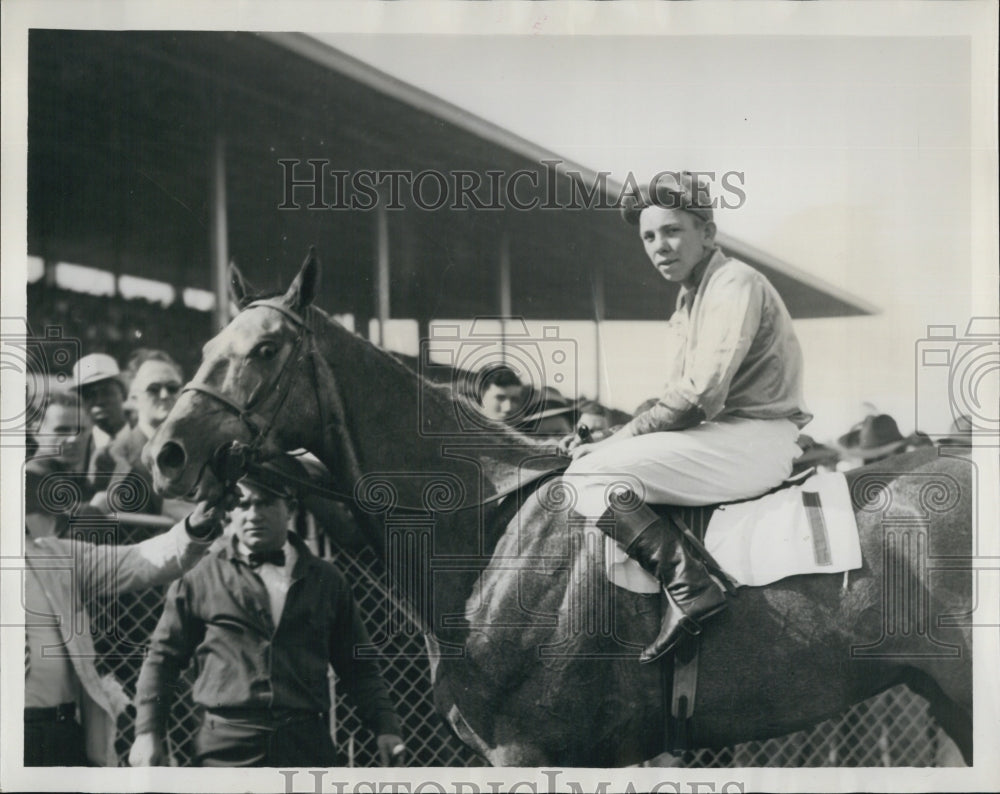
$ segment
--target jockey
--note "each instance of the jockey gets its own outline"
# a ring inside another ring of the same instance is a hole
[[[659,401],[616,431],[589,445],[574,437],[564,440],[573,460],[564,477],[577,493],[576,509],[624,547],[627,553],[661,581],[667,604],[659,635],[639,658],[649,663],[672,648],[685,631],[700,633],[700,621],[726,608],[725,594],[700,562],[689,554],[676,530],[644,504],[705,505],[760,496],[786,479],[801,450],[796,443],[798,432],[811,419],[802,400],[802,354],[788,311],[775,289],[761,273],[722,252],[715,243],[716,227],[706,188],[686,172],[672,177],[668,173],[623,201],[622,218],[638,228],[648,256],[660,275],[681,287],[663,351],[656,358],[665,369],[666,387]]]

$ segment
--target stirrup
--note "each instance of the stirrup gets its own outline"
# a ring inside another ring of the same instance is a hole
[[[685,632],[692,637],[696,637],[702,633],[703,627],[701,622],[714,616],[728,608],[728,603],[725,599],[711,609],[699,615],[697,619],[685,614],[675,624],[672,638],[661,646],[657,647],[656,640],[644,648],[639,658],[640,664],[646,664],[657,660],[674,649],[683,637]],[[663,627],[661,623],[661,632]]]

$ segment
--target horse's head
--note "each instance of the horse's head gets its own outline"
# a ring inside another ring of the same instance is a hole
[[[145,455],[157,491],[163,495],[196,499],[211,499],[220,495],[222,486],[211,465],[218,452],[234,441],[248,444],[266,452],[305,446],[300,429],[318,424],[308,419],[319,410],[309,366],[303,366],[309,359],[313,343],[306,320],[318,277],[318,263],[312,250],[285,294],[262,300],[251,299],[241,273],[232,265],[230,269],[230,286],[234,300],[243,309],[227,327],[203,346],[203,360],[192,381],[185,387],[170,414],[147,445]]]

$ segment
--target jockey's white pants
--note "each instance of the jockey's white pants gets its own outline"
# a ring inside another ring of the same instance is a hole
[[[791,474],[793,461],[802,453],[796,441],[800,429],[788,419],[771,420],[726,417],[680,431],[655,432],[613,442],[574,461],[564,473],[563,481],[575,491],[577,512],[589,518],[597,519],[607,510],[610,493],[628,487],[647,503],[693,506],[743,500],[764,494]]]

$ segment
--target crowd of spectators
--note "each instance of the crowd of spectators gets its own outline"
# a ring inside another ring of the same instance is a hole
[[[217,652],[224,656],[249,636],[239,625],[260,627],[261,665],[271,653],[287,655],[287,666],[267,672],[263,683],[248,669],[244,703],[220,680],[193,689],[196,711],[173,712],[171,724],[186,720],[184,758],[198,765],[248,766],[329,765],[335,763],[329,731],[316,730],[329,723],[330,691],[324,667],[329,663],[376,734],[382,764],[401,763],[404,749],[396,717],[376,662],[354,664],[350,648],[368,640],[345,579],[328,563],[313,556],[316,539],[302,531],[316,525],[290,493],[280,495],[284,510],[275,512],[267,481],[239,485],[242,501],[194,505],[158,497],[141,452],[180,396],[185,367],[195,370],[201,340],[210,337],[209,316],[183,308],[68,293],[37,284],[29,286],[29,329],[37,336],[77,340],[77,356],[59,355],[52,346],[41,345],[39,363],[49,377],[31,373],[41,384],[25,469],[25,585],[30,610],[25,633],[25,766],[117,765],[130,752],[133,765],[177,763],[177,753],[166,752],[166,719],[152,746],[149,720],[135,733],[137,680],[164,604],[164,585],[196,576],[207,565],[242,564],[249,591],[269,596],[249,615],[246,598],[232,602],[234,614],[217,623],[207,614],[190,650],[204,675],[205,658]],[[298,612],[322,608],[310,591],[290,587],[302,577],[336,585],[339,601],[322,607],[325,635],[300,615],[283,615],[294,596]],[[260,532],[265,525],[288,556],[255,560]],[[46,563],[52,555],[72,561],[71,568]],[[307,641],[314,644],[311,655],[301,653]],[[239,674],[230,663],[227,675]]]
[[[200,340],[207,340],[213,334],[211,313],[192,309],[176,302],[169,306],[139,298],[127,299],[121,297],[95,296],[54,287],[39,281],[27,285],[28,325],[35,335],[44,336],[46,328],[60,328],[63,338],[79,340],[83,353],[105,352],[120,362],[125,362],[135,349],[141,347],[155,347],[165,351],[176,360],[185,372],[193,373],[200,360]],[[71,362],[61,365],[49,363],[54,369],[68,374]]]

